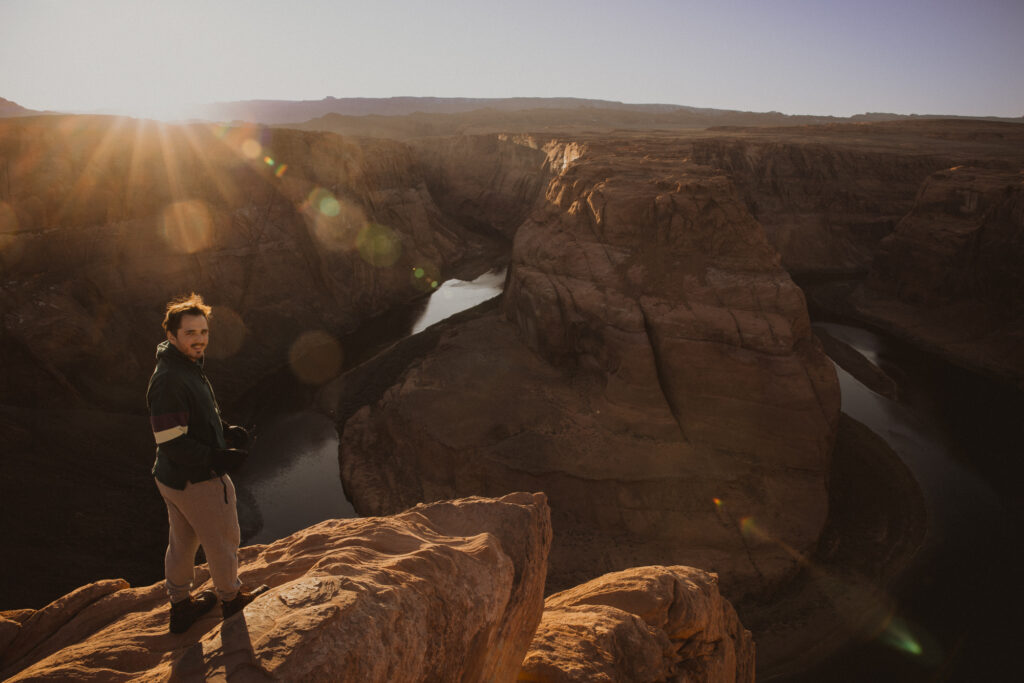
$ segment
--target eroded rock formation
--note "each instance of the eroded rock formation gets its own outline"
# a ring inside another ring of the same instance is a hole
[[[498,231],[510,241],[546,185],[545,154],[530,136],[480,135],[449,138],[427,138],[414,143],[433,199],[446,214],[458,218],[462,224],[488,234]]]
[[[731,137],[726,135],[694,141],[694,159],[724,170],[736,184],[752,214],[762,224],[770,242],[781,253],[784,265],[792,274],[863,274],[869,267],[878,243],[912,207],[916,188],[932,172],[946,162],[923,152],[909,153],[904,150],[865,149],[841,139],[824,139],[812,136],[806,139],[778,136]]]
[[[497,500],[465,499],[418,507],[388,519],[328,520],[266,546],[249,546],[240,550],[240,574],[249,584],[268,583],[272,589],[231,619],[221,621],[218,607],[181,636],[167,633],[168,608],[162,584],[132,589],[122,580],[103,581],[85,586],[42,609],[0,613],[0,675],[6,680],[58,680],[96,678],[107,680],[249,680],[441,681],[514,680],[542,613],[544,576],[551,531],[545,496],[518,492]],[[198,570],[198,581],[209,587],[205,565]]]
[[[693,159],[719,168],[733,179],[750,211],[764,227],[770,242],[780,251],[785,267],[803,284],[814,288],[813,298],[822,310],[868,321],[963,366],[1017,383],[1024,381],[1024,340],[1018,263],[1021,257],[1019,203],[1020,171],[1024,166],[1024,125],[1000,121],[922,120],[782,128],[723,128],[693,141]],[[851,299],[855,284],[819,284],[823,279],[862,278],[871,271],[864,288]]]
[[[793,571],[796,554],[813,547],[826,513],[825,475],[838,417],[838,388],[832,366],[811,334],[803,299],[726,177],[687,160],[686,145],[624,140],[553,143],[546,148],[551,179],[545,198],[518,229],[502,314],[495,313],[443,330],[434,352],[412,364],[380,401],[362,409],[343,425],[341,472],[358,511],[381,515],[412,503],[474,493],[489,495],[537,484],[550,495],[556,531],[548,587],[565,588],[603,573],[637,565],[676,562],[720,571],[725,585],[734,592],[756,589]]]
[[[547,597],[541,623],[527,653],[519,679],[539,683],[559,683],[601,681],[701,681],[709,683],[754,682],[755,646],[749,631],[744,629],[731,605],[719,593],[716,576],[688,567],[652,567],[635,568],[599,577],[587,583]]]
[[[1024,389],[1024,272],[1020,265],[1024,260],[1024,171],[1016,167],[994,168],[959,166],[933,174],[921,187],[912,210],[882,244],[863,289],[853,301],[859,313],[926,348],[998,377],[1006,377]]]

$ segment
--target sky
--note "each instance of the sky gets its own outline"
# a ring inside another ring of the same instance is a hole
[[[844,116],[867,112],[1024,116],[1024,0],[637,0],[605,2],[598,0],[172,0],[0,0],[0,96],[34,110],[108,111],[161,118],[175,116],[184,105],[251,99],[319,100],[325,97],[573,97],[757,111]]]

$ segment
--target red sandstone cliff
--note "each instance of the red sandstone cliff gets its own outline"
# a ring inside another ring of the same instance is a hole
[[[553,176],[546,193],[517,232],[502,316],[494,313],[443,330],[435,351],[409,368],[377,403],[364,407],[343,425],[342,473],[358,511],[380,515],[420,500],[435,500],[471,492],[490,495],[536,483],[550,495],[556,532],[549,586],[564,587],[606,572],[640,564],[683,563],[718,571],[733,596],[786,577],[816,541],[826,515],[825,475],[838,417],[838,387],[832,366],[811,334],[803,299],[726,176],[687,160],[688,147],[650,141],[590,140],[548,144],[548,170]]]

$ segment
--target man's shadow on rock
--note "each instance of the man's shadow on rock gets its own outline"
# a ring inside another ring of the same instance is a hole
[[[203,681],[207,680],[207,675],[216,672],[218,678],[224,677],[229,678],[245,669],[258,668],[244,612],[239,612],[221,623],[219,646],[217,640],[202,638],[184,651],[171,667],[170,680],[192,680]]]

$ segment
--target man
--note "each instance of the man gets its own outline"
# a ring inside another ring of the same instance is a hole
[[[183,633],[220,600],[225,620],[268,589],[266,585],[250,591],[243,588],[237,574],[240,537],[234,486],[227,472],[238,467],[247,456],[248,434],[243,428],[224,424],[211,386],[204,372],[204,353],[209,340],[210,308],[197,293],[168,304],[163,324],[167,339],[157,346],[156,365],[147,389],[147,401],[157,448],[152,473],[168,509],[169,541],[165,556],[165,583],[170,602],[170,632]],[[191,596],[196,549],[203,545],[215,591],[206,590],[195,597]]]

